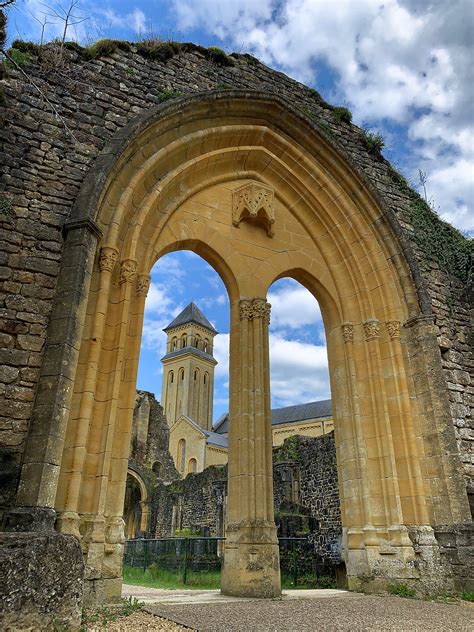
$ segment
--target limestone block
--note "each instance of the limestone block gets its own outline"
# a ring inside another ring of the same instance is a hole
[[[83,583],[84,566],[79,542],[73,537],[55,533],[40,535],[34,532],[26,533],[0,533],[0,565],[2,569],[2,582],[0,582],[1,626],[3,630],[39,630],[56,629],[79,630],[82,611]]]

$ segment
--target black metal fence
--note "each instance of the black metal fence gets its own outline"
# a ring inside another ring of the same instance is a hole
[[[181,573],[183,585],[187,582],[189,572],[220,571],[223,560],[223,544],[225,537],[170,537],[166,538],[127,540],[125,544],[124,561],[125,566],[147,569],[151,566],[155,568]],[[299,578],[313,576],[317,570],[315,566],[314,550],[307,538],[284,537],[279,539],[280,555],[280,566],[282,577],[288,577],[295,587],[298,583]]]

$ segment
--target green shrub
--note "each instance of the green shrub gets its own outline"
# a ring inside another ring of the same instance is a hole
[[[234,60],[227,55],[223,50],[217,47],[211,47],[207,49],[207,58],[214,63],[221,66],[234,66],[235,64]]]
[[[395,595],[406,598],[411,598],[415,597],[416,593],[415,589],[405,584],[399,583],[401,584],[390,584],[388,587],[388,592]]]
[[[29,62],[30,57],[29,53],[20,50],[15,48],[11,48],[8,52],[9,56],[14,63],[20,66],[24,65]],[[6,60],[8,64],[15,65],[11,64],[10,60]]]
[[[181,48],[179,44],[174,42],[164,42],[154,39],[144,40],[137,45],[137,52],[145,58],[163,62],[169,60],[179,52]]]
[[[348,108],[344,107],[334,107],[333,112],[334,118],[335,118],[337,122],[342,122],[341,121],[349,124],[352,120],[352,114]]]
[[[41,49],[39,45],[31,42],[17,39],[13,41],[11,48],[23,52],[21,53],[32,54],[38,56]]]
[[[461,599],[466,601],[473,602],[474,602],[474,591],[463,591],[461,595]]]
[[[83,56],[87,59],[95,59],[99,57],[108,57],[118,50],[130,51],[131,47],[128,42],[111,39],[103,39],[96,42],[89,47],[82,50]]]
[[[365,146],[372,154],[376,155],[380,154],[381,151],[384,146],[385,142],[383,136],[379,133],[373,133],[364,129],[362,136],[362,139]]]

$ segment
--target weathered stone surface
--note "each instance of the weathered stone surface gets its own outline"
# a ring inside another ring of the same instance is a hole
[[[82,601],[83,563],[80,545],[75,538],[53,532],[47,535],[39,535],[35,533],[0,533],[0,565],[2,569],[2,582],[0,582],[1,626],[3,630],[79,630],[82,611]]]

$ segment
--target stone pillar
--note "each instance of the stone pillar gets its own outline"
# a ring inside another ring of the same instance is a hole
[[[229,471],[228,522],[226,528],[226,538],[224,564],[221,585],[222,593],[227,595],[266,598],[278,597],[281,593],[278,542],[274,520],[272,469],[272,449],[268,331],[270,306],[265,299],[257,298],[250,300],[241,300],[238,306],[238,317],[234,306],[231,333],[231,418],[229,430]]]

